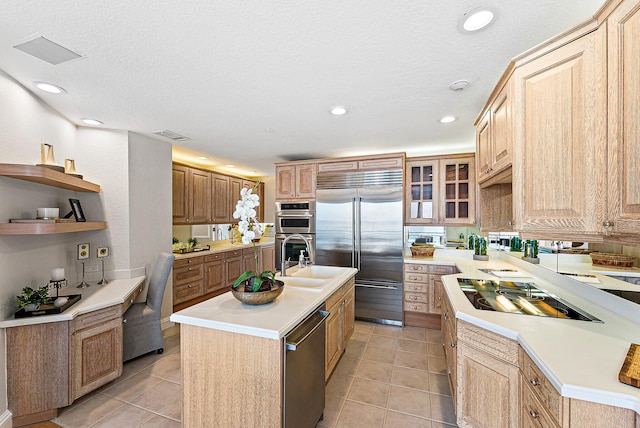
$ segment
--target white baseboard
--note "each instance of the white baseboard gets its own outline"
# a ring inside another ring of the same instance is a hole
[[[7,408],[0,416],[0,428],[12,428],[12,414]]]

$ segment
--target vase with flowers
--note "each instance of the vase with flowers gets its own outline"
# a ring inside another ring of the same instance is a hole
[[[239,276],[232,286],[231,291],[236,298],[244,303],[253,304],[263,304],[274,300],[283,290],[284,282],[275,279],[275,273],[268,270],[258,273],[258,250],[256,246],[256,236],[258,240],[262,233],[261,227],[258,221],[256,207],[260,205],[259,196],[255,193],[259,185],[258,180],[252,188],[241,188],[240,198],[236,205],[233,217],[239,219],[237,230],[241,235],[242,243],[247,245],[252,243],[256,270],[248,270]]]

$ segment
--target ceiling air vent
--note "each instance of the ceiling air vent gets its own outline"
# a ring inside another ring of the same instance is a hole
[[[77,59],[83,56],[65,47],[47,39],[41,36],[29,40],[18,44],[13,47],[24,52],[53,65],[57,65],[69,61]]]
[[[160,131],[154,132],[154,134],[162,136],[166,138],[168,138],[174,141],[183,141],[190,140],[190,138],[176,133],[168,130],[162,130],[164,131]]]

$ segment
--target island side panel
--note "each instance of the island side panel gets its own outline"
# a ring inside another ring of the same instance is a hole
[[[182,324],[181,329],[181,349],[183,388],[183,427],[243,427],[254,426],[277,427],[282,425],[283,397],[283,348],[282,341]]]

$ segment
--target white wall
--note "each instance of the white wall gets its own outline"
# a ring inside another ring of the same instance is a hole
[[[76,259],[76,248],[78,243],[91,243],[91,257],[86,264],[98,264],[95,252],[97,246],[110,246],[110,255],[105,264],[108,277],[131,277],[151,270],[159,251],[170,251],[171,225],[171,147],[169,143],[121,131],[76,127],[7,75],[0,70],[0,163],[33,164],[40,163],[40,142],[53,143],[56,162],[63,166],[65,158],[75,159],[77,172],[84,175],[84,179],[101,185],[101,193],[75,192],[0,176],[0,222],[8,222],[10,218],[34,217],[37,207],[60,207],[61,213],[69,211],[69,198],[79,198],[87,220],[106,220],[109,228],[99,231],[50,235],[0,236],[0,318],[11,318],[15,307],[15,297],[25,285],[42,286],[49,280],[51,268],[64,267],[71,287],[80,280],[80,264]],[[6,381],[6,355],[3,351],[0,355],[0,417],[7,408]],[[101,274],[87,274],[87,280],[98,280]],[[0,349],[5,349],[4,331],[0,335]],[[7,348],[5,353],[17,351]]]
[[[138,134],[129,132],[129,167],[128,176],[130,181],[129,192],[129,219],[130,223],[129,236],[130,257],[132,266],[145,266],[149,277],[159,252],[166,252],[171,253],[172,233],[172,175],[171,144]],[[168,318],[172,312],[172,281],[170,277],[165,290],[162,308],[162,318]]]

